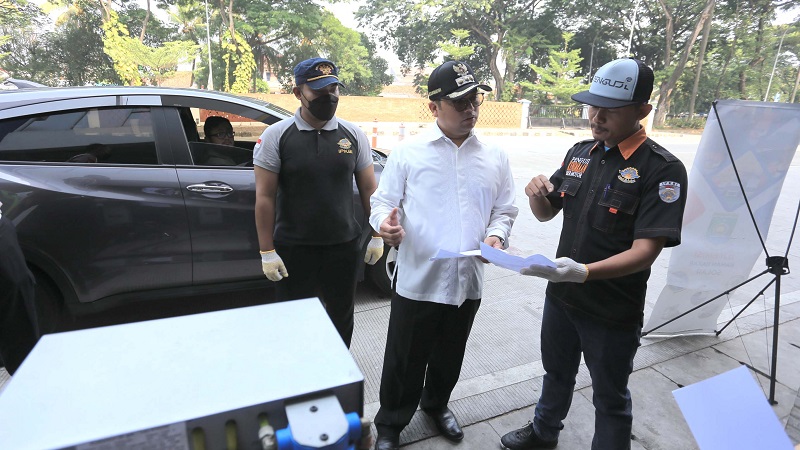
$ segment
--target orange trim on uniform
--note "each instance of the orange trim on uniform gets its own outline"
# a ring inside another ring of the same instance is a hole
[[[629,159],[638,148],[644,143],[647,138],[645,127],[641,127],[638,131],[621,142],[618,145],[621,154],[625,160]]]
[[[627,138],[618,144],[622,157],[626,160],[644,143],[647,138],[646,131],[642,126],[638,131]],[[590,150],[590,155],[595,149],[600,148],[599,140]]]

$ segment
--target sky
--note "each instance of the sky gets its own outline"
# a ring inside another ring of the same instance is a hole
[[[354,0],[349,2],[341,2],[334,5],[323,3],[324,7],[329,11],[346,27],[365,33],[375,40],[371,30],[363,27],[359,27],[355,17],[355,13],[361,5],[367,2],[363,0]],[[390,69],[395,73],[400,73],[401,62],[394,52],[383,48],[376,42],[378,55],[386,60],[389,64]]]

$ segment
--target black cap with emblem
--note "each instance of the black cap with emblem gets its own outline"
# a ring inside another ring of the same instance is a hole
[[[430,100],[438,100],[445,98],[453,100],[458,99],[478,88],[486,92],[491,92],[492,88],[487,85],[476,82],[474,74],[469,65],[460,61],[448,61],[434,69],[428,80],[428,95]]]

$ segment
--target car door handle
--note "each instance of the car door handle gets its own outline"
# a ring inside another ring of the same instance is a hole
[[[196,184],[187,186],[187,190],[194,192],[203,193],[228,193],[233,192],[233,188],[228,185],[220,183],[221,184]]]

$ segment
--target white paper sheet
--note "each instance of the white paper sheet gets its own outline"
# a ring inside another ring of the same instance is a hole
[[[430,258],[431,262],[433,260],[443,259],[462,258],[476,256],[481,256],[481,250],[474,250],[458,253],[447,251],[448,250],[439,249],[438,253],[434,256]]]
[[[481,256],[493,264],[517,272],[532,265],[537,265],[551,267],[555,267],[554,263],[546,257],[540,254],[535,254],[524,258],[516,255],[512,255],[502,250],[496,249],[484,243],[480,243],[480,250],[474,250],[457,253],[441,249],[430,260],[470,257],[475,256]]]
[[[716,376],[673,391],[674,396],[701,450],[750,450],[755,449],[792,450],[792,445],[781,423],[761,390],[746,367],[740,367]]]
[[[535,254],[524,258],[519,256],[512,255],[502,250],[496,249],[484,243],[481,243],[481,256],[496,265],[504,268],[518,272],[522,269],[535,265],[551,267],[556,267],[553,262],[541,254]]]

